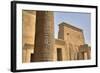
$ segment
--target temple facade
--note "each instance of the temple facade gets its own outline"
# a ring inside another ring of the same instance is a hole
[[[22,47],[23,45],[22,52],[22,63],[37,62],[41,62],[54,61],[58,61],[81,60],[86,60],[91,59],[91,47],[86,44],[85,43],[84,34],[82,29],[76,27],[71,25],[71,24],[63,22],[59,24],[58,39],[55,39],[54,36],[54,16],[52,11],[37,11],[27,10],[23,10],[22,13]]]

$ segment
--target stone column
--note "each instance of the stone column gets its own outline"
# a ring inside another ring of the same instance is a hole
[[[37,11],[36,14],[36,28],[35,41],[34,56],[35,57],[31,59],[34,59],[32,61],[38,62],[45,61],[53,61],[54,47],[54,21],[53,12],[47,11]]]
[[[88,55],[88,59],[91,59],[91,47],[88,47],[88,53],[87,51]]]
[[[86,52],[84,52],[84,60],[87,60],[88,58],[88,53]]]
[[[84,60],[84,52],[79,52],[78,55],[78,59],[80,60]]]

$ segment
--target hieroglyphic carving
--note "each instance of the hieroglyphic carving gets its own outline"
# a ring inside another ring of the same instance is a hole
[[[36,21],[36,32],[35,45],[34,52],[35,50],[34,56],[34,60],[37,61],[44,61],[51,60],[49,61],[53,60],[53,54],[54,50],[53,52],[54,48],[54,45],[53,47],[54,43],[54,27],[53,29],[54,25],[53,12],[48,11],[50,12],[46,11],[37,11],[36,16],[37,14]]]

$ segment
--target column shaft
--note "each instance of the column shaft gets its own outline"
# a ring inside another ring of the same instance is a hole
[[[53,52],[54,48],[54,21],[53,12],[43,11],[37,11],[36,16],[36,28],[35,41],[34,56],[34,61],[38,62],[39,61],[52,61],[53,59],[53,54],[54,50]]]

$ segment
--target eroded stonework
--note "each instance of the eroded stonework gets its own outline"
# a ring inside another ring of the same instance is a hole
[[[71,24],[63,22],[59,24],[59,26],[58,39],[55,39],[54,36],[54,16],[52,11],[37,11],[27,10],[23,10],[22,13],[23,30],[21,31],[23,32],[22,35],[23,42],[22,43],[23,47],[22,52],[23,50],[22,57],[22,61],[23,63],[34,62],[39,62],[43,61],[41,62],[48,61],[62,61],[66,60],[64,61],[71,60],[84,60],[91,59],[91,47],[86,44],[85,45],[84,33],[83,35],[83,30],[74,26],[71,25]]]

